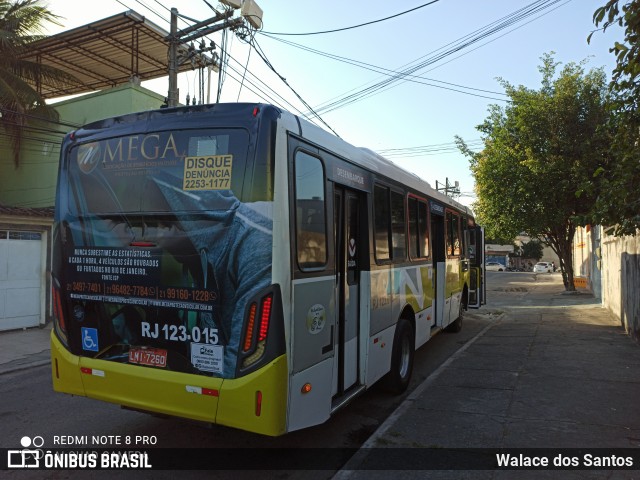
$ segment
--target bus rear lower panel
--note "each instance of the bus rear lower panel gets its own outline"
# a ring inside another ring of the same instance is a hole
[[[52,331],[51,340],[52,374],[54,391],[89,397],[135,409],[224,425],[266,435],[275,436],[286,433],[287,377],[286,355],[282,355],[257,371],[238,379],[225,379],[208,377],[76,356],[69,352]]]

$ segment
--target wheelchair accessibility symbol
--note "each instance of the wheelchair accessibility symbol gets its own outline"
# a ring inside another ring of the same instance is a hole
[[[83,350],[98,352],[98,334],[97,329],[93,328],[82,327],[81,330]]]

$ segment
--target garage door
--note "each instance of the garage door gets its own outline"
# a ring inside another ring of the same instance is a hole
[[[42,262],[41,258],[42,246],[41,233],[0,230],[0,330],[6,330],[38,326],[40,322],[41,311],[41,302],[40,298],[42,273]]]

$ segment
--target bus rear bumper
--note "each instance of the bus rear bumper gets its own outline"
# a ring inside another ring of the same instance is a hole
[[[92,398],[139,410],[219,424],[267,435],[276,436],[286,432],[287,381],[287,366],[286,355],[280,356],[258,371],[237,379],[222,379],[145,367],[77,356],[70,353],[52,331],[51,340],[51,360],[54,391]]]

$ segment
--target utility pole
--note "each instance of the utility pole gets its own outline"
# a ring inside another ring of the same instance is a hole
[[[203,41],[198,52],[191,45],[187,50],[187,54],[180,62],[179,55],[179,46],[186,44],[209,34],[228,28],[233,30],[242,26],[246,22],[256,29],[261,28],[262,24],[262,11],[253,0],[219,0],[227,7],[221,12],[215,11],[215,16],[204,21],[198,22],[193,25],[178,32],[177,23],[179,14],[177,8],[171,8],[170,33],[166,39],[169,43],[168,66],[169,84],[167,100],[167,107],[174,107],[178,105],[179,94],[177,78],[180,65],[189,60],[194,64],[194,59],[214,50],[216,45],[212,42],[208,48]],[[231,18],[237,8],[241,8],[241,17]],[[220,67],[217,63],[217,54],[213,54],[212,62],[214,67]]]
[[[436,190],[442,192],[446,195],[451,197],[460,196],[459,182],[455,180],[454,184],[450,184],[447,176],[444,186],[440,187],[437,179],[436,182]]]
[[[170,30],[169,43],[168,73],[169,77],[168,99],[167,103],[169,107],[175,107],[178,103],[179,93],[177,83],[177,73],[178,69],[177,62],[177,48],[178,44],[177,31],[177,26],[178,12],[176,8],[171,8]]]

